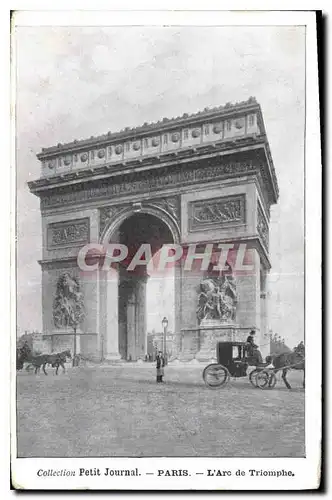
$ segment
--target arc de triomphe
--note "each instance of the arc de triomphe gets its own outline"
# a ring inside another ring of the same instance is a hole
[[[278,201],[278,185],[260,107],[253,97],[244,102],[231,104],[172,119],[164,119],[159,122],[43,149],[38,158],[41,163],[41,177],[29,183],[30,191],[40,198],[43,246],[42,269],[42,292],[43,334],[50,339],[53,350],[61,350],[72,343],[72,331],[65,326],[55,326],[53,310],[59,280],[65,275],[75,279],[83,296],[86,314],[78,332],[81,353],[99,359],[138,359],[146,353],[146,283],[150,276],[146,266],[132,272],[123,264],[109,273],[97,265],[94,271],[83,270],[78,264],[78,254],[86,244],[106,246],[111,243],[125,244],[133,256],[142,244],[150,244],[153,256],[165,244],[181,245],[184,255],[188,256],[194,247],[204,257],[207,245],[212,245],[212,259],[209,265],[186,267],[185,258],[175,262],[174,277],[176,351],[178,357],[208,359],[212,356],[216,340],[244,340],[250,329],[256,328],[258,343],[263,344],[267,328],[266,277],[270,269],[269,252],[269,234],[270,206]],[[216,272],[213,268],[226,247],[229,251],[224,271]],[[88,266],[101,259],[95,251],[86,262]],[[196,256],[191,262],[204,262]]]

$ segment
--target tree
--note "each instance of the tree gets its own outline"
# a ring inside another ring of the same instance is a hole
[[[74,342],[73,367],[75,364],[77,353],[77,328],[81,325],[85,318],[84,301],[83,294],[81,293],[78,279],[69,275],[69,273],[65,273],[59,277],[57,284],[56,293],[54,301],[53,312],[53,318],[56,328],[67,327],[73,328]]]

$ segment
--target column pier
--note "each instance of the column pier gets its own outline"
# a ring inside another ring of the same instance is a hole
[[[261,352],[264,359],[270,352],[269,338],[267,329],[268,307],[267,300],[268,302],[267,293],[267,289],[266,285],[267,281],[267,271],[262,266],[261,270],[260,289],[260,298],[261,320]]]
[[[136,360],[136,292],[135,285],[133,281],[128,281],[128,286],[130,286],[130,289],[127,301],[126,325],[127,339],[127,359],[131,361]]]
[[[118,284],[119,280],[117,271],[113,269],[105,273],[106,275],[106,348],[105,359],[108,360],[115,361],[121,359],[119,352],[119,346],[118,303]]]
[[[136,323],[137,327],[136,344],[136,359],[140,358],[144,358],[146,353],[147,333],[146,301],[146,295],[147,275],[141,277],[137,280],[136,289]]]
[[[131,360],[136,360],[145,356],[146,352],[146,289],[147,275],[143,276],[133,276],[128,281],[128,285],[131,289],[127,303],[127,357]]]
[[[176,298],[174,306],[175,306],[175,342],[175,352],[172,354],[176,357],[180,357],[182,352],[183,346],[183,334],[181,330],[182,312],[182,264],[181,260],[176,262],[174,270],[174,295]]]

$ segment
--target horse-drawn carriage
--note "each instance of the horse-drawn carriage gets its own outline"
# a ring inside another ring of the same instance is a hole
[[[60,365],[65,373],[65,365],[64,365],[67,360],[67,358],[72,359],[71,352],[68,350],[59,353],[45,354],[34,354],[26,342],[22,347],[17,348],[16,353],[16,368],[18,371],[23,369],[25,363],[27,365],[26,368],[27,372],[32,366],[35,370],[36,375],[40,370],[42,368],[45,375],[47,375],[46,369],[45,369],[47,365],[51,365],[52,367],[56,368],[56,375],[58,374],[58,370]]]
[[[206,366],[203,372],[203,379],[206,385],[212,389],[217,389],[226,385],[231,377],[240,378],[249,376],[249,380],[253,386],[263,389],[271,389],[275,387],[276,383],[276,376],[273,370],[267,369],[268,363],[258,365],[254,363],[253,359],[248,354],[248,344],[245,342],[218,342],[216,347],[217,363],[213,363]],[[255,367],[249,374],[248,369],[251,365]]]

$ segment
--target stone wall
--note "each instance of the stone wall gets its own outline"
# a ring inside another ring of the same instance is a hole
[[[61,352],[66,350],[70,350],[70,351],[73,356],[74,348],[74,336],[72,335],[68,335],[60,334],[58,335],[52,335],[52,340],[51,338],[52,346],[52,352]],[[79,352],[79,349],[76,350]]]

